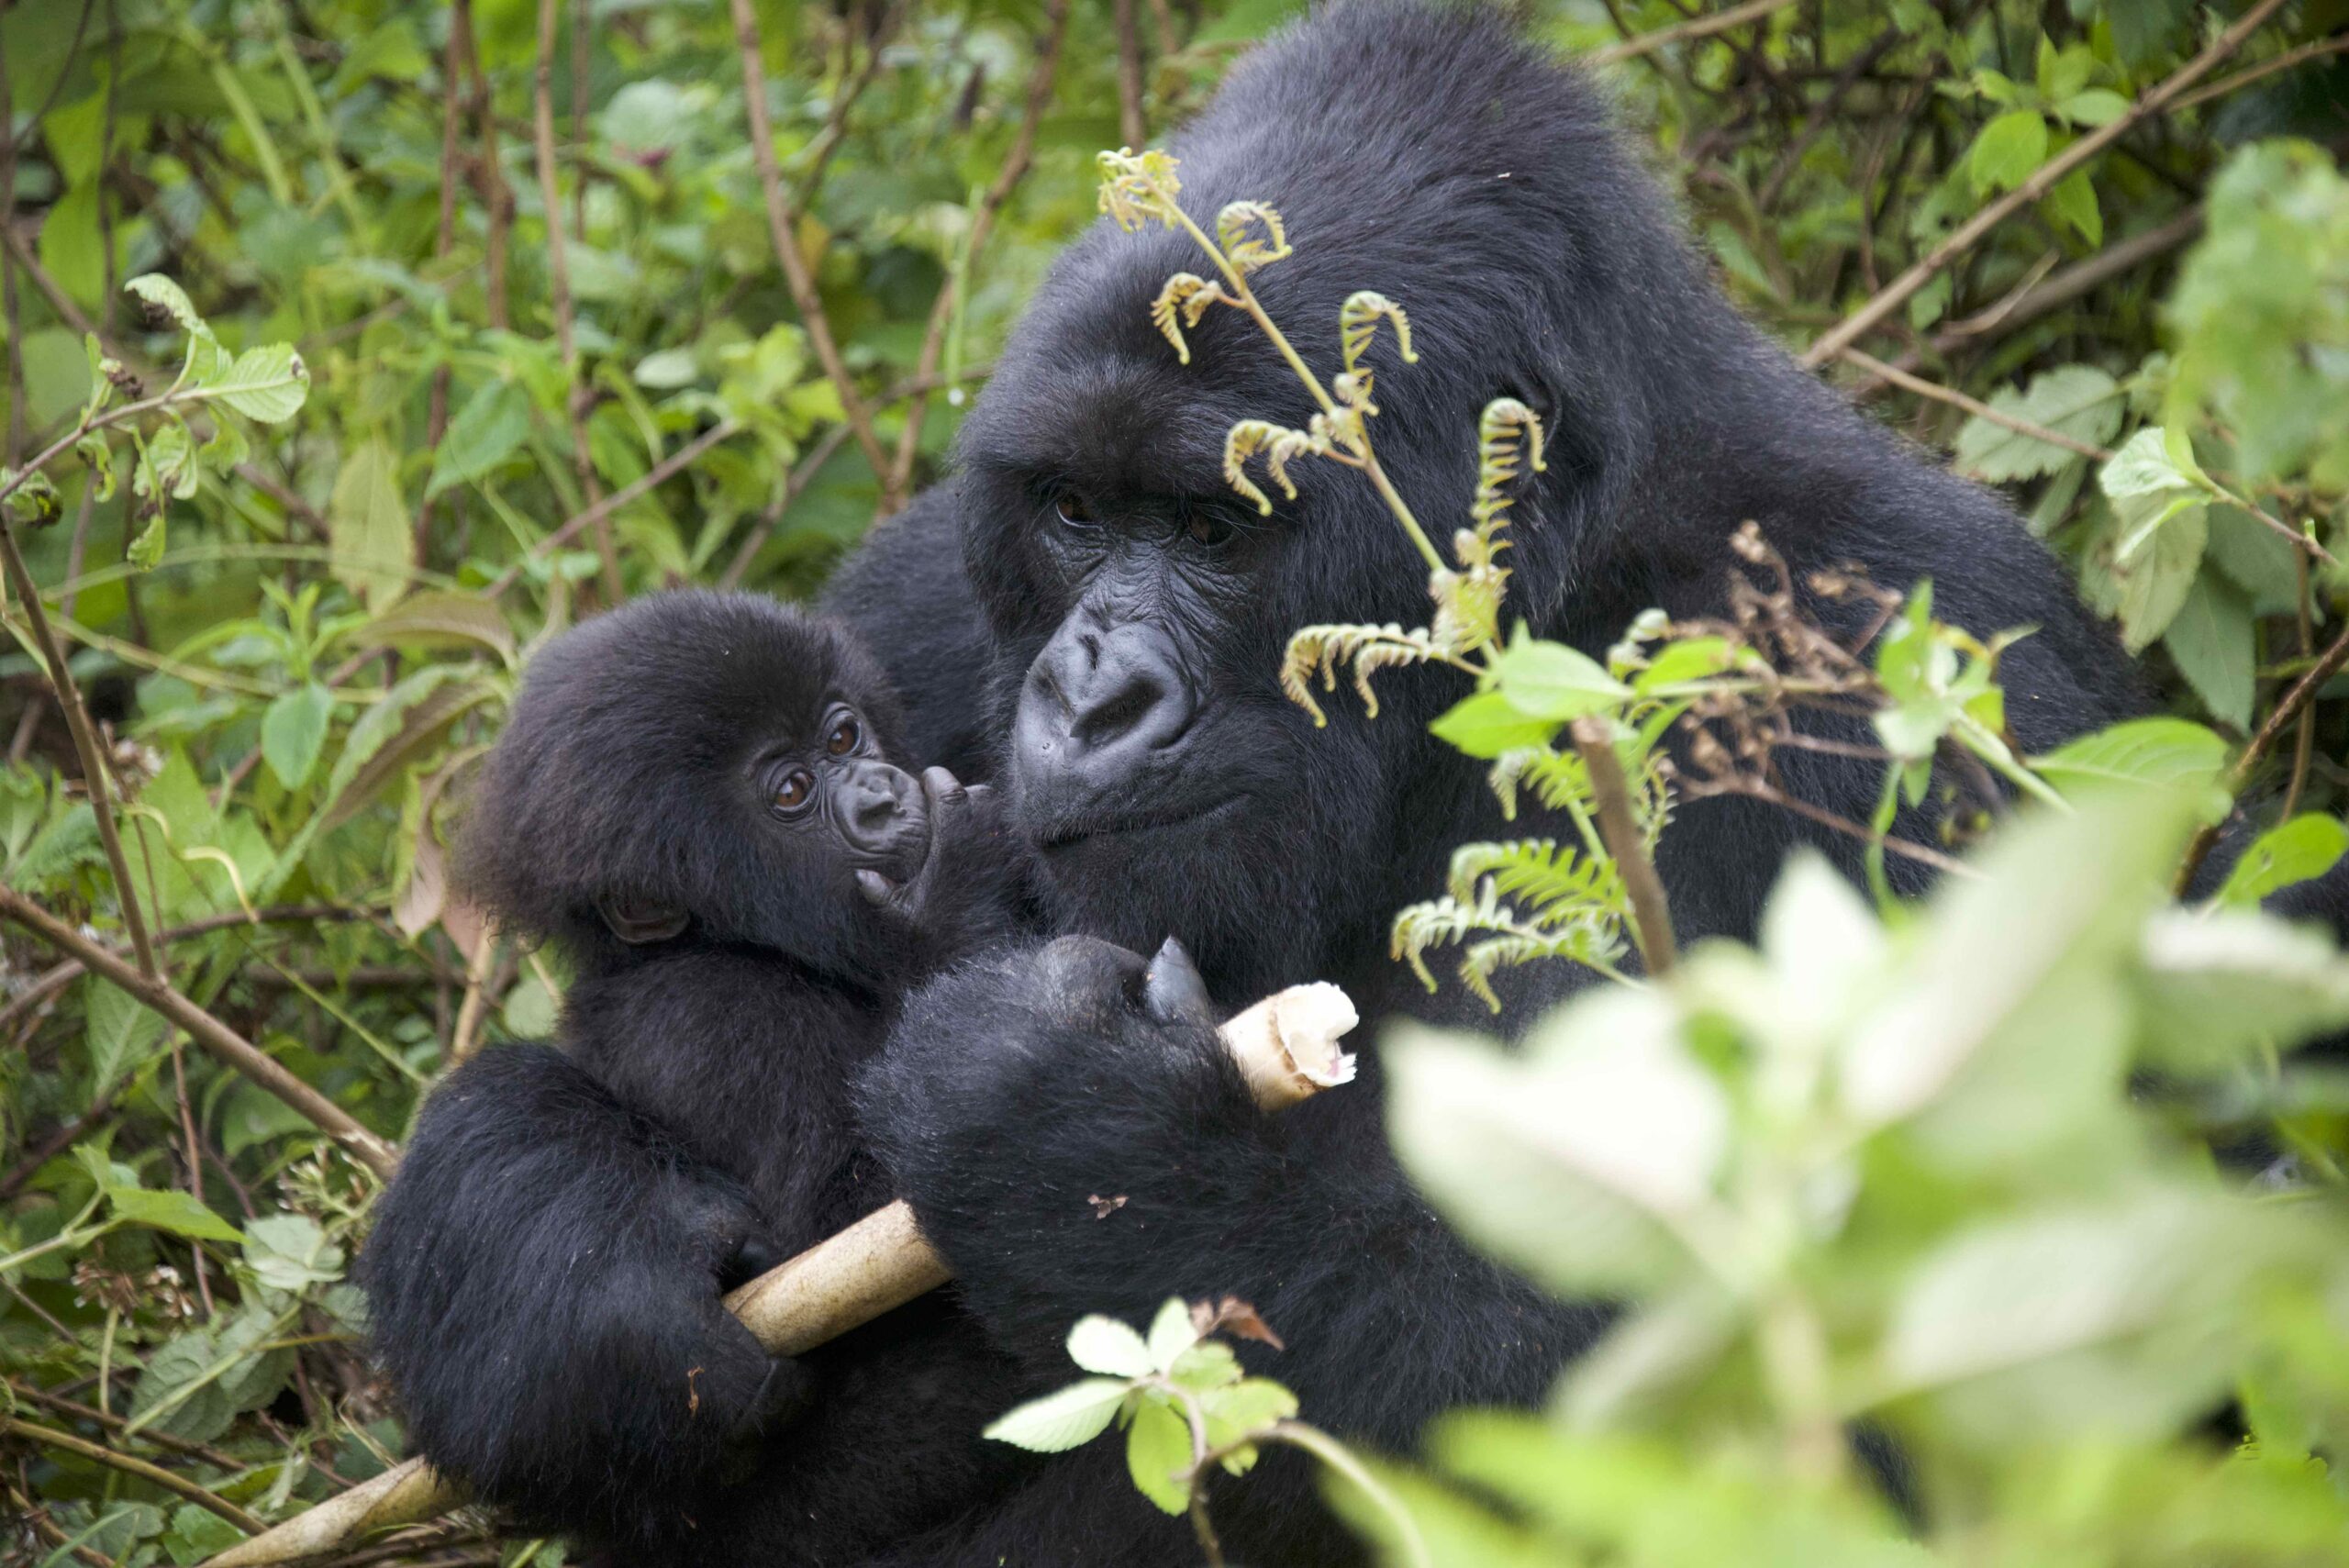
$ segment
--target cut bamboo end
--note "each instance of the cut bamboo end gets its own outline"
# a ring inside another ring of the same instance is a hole
[[[1268,1112],[1286,1108],[1325,1089],[1352,1082],[1357,1068],[1356,1057],[1339,1043],[1359,1022],[1358,1013],[1344,991],[1333,984],[1319,982],[1293,986],[1257,1002],[1228,1021],[1219,1033],[1246,1076],[1255,1100]]]
[[[269,1568],[343,1549],[372,1532],[431,1520],[466,1501],[462,1494],[419,1458],[411,1459],[209,1559],[205,1568]]]

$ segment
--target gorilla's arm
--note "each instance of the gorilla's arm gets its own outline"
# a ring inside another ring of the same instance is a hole
[[[1386,1150],[1375,1075],[1275,1117],[1259,1110],[1205,1018],[1159,1023],[1139,1004],[1141,959],[1105,943],[1070,939],[963,968],[910,1000],[888,1047],[861,1082],[860,1102],[869,1140],[958,1273],[960,1296],[1000,1348],[1044,1387],[1074,1375],[1063,1344],[1073,1321],[1091,1311],[1142,1321],[1166,1296],[1241,1296],[1290,1340],[1284,1354],[1243,1346],[1245,1358],[1298,1392],[1308,1418],[1391,1449],[1409,1447],[1426,1418],[1451,1405],[1537,1400],[1564,1360],[1589,1343],[1606,1320],[1600,1308],[1559,1305],[1468,1251],[1413,1192]],[[1103,1216],[1093,1198],[1125,1200]]]
[[[513,1508],[530,1522],[624,1542],[675,1531],[724,1465],[730,1445],[768,1426],[801,1399],[802,1368],[772,1359],[720,1305],[721,1287],[768,1261],[760,1219],[741,1187],[696,1161],[668,1131],[631,1110],[569,1058],[544,1045],[496,1046],[458,1070],[429,1101],[395,1179],[382,1198],[362,1262],[377,1352],[400,1393],[416,1448],[485,1500]]]
[[[904,511],[876,527],[836,571],[818,599],[818,610],[848,622],[881,662],[903,703],[911,757],[919,764],[945,766],[965,784],[986,780],[995,773],[994,743],[1001,727],[991,721],[982,685],[991,655],[987,629],[963,570],[958,500],[961,481],[952,479],[919,495]]]

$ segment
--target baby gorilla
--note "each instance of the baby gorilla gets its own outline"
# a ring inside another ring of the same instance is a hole
[[[933,767],[918,779],[898,765],[898,711],[878,667],[844,629],[751,595],[681,592],[641,599],[569,631],[539,654],[476,790],[459,856],[463,884],[509,934],[551,942],[573,971],[556,1048],[494,1046],[453,1073],[429,1101],[379,1214],[364,1263],[381,1361],[401,1389],[462,1379],[473,1402],[593,1417],[618,1407],[593,1392],[612,1378],[674,1387],[657,1421],[599,1433],[568,1451],[594,1459],[572,1475],[484,1439],[504,1424],[412,1429],[416,1447],[484,1498],[552,1522],[588,1519],[618,1561],[682,1556],[696,1525],[747,1510],[831,1518],[842,1547],[920,1529],[958,1488],[937,1484],[991,1463],[975,1434],[1012,1397],[976,1334],[937,1302],[918,1303],[843,1341],[841,1355],[771,1359],[720,1307],[720,1292],[882,1205],[892,1195],[857,1143],[847,1090],[916,983],[1014,929],[1016,874],[992,794]],[[578,1347],[563,1386],[529,1386],[443,1324],[486,1321],[495,1284],[458,1266],[434,1224],[462,1171],[477,1205],[489,1180],[534,1264],[566,1278],[566,1319],[533,1325]],[[608,1172],[609,1205],[557,1239],[521,1218],[560,1170]],[[793,1433],[787,1468],[777,1437],[830,1362],[839,1376],[893,1388],[898,1398],[834,1397]],[[826,1486],[810,1453],[835,1454],[856,1487]],[[907,1387],[933,1400],[908,1418]],[[903,1465],[902,1488],[873,1483]]]

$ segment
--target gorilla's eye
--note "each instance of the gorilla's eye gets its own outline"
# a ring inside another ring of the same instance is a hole
[[[781,814],[794,814],[805,808],[813,798],[815,784],[812,774],[805,768],[795,768],[785,773],[774,784],[772,801],[773,808]]]
[[[1072,528],[1089,528],[1098,523],[1097,516],[1084,496],[1074,491],[1062,491],[1054,501],[1056,513],[1061,522]]]
[[[826,750],[829,754],[838,756],[852,752],[862,741],[861,727],[853,715],[842,714],[836,721],[826,738]]]
[[[1185,519],[1185,528],[1191,539],[1199,545],[1211,549],[1219,548],[1232,540],[1238,530],[1228,519],[1214,512],[1195,508]]]

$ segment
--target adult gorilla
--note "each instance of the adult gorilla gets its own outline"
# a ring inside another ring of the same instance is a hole
[[[913,678],[917,733],[955,737],[984,706],[1009,737],[1002,774],[1042,861],[1042,895],[1056,924],[1144,951],[1178,934],[1224,1005],[1309,976],[1343,982],[1369,1012],[1474,1013],[1455,990],[1431,1001],[1385,953],[1390,912],[1437,885],[1454,843],[1505,831],[1475,765],[1431,740],[1426,721],[1461,692],[1441,671],[1390,674],[1376,721],[1342,703],[1318,732],[1274,683],[1286,637],[1306,622],[1422,619],[1424,570],[1359,474],[1308,464],[1299,501],[1259,520],[1227,492],[1218,470],[1225,428],[1241,417],[1304,422],[1306,396],[1241,315],[1211,313],[1184,367],[1147,318],[1163,279],[1201,264],[1182,237],[1100,226],[1057,266],[968,424],[955,488],[885,529],[834,597]],[[1421,362],[1406,369],[1378,350],[1381,455],[1420,517],[1459,518],[1473,489],[1477,412],[1505,394],[1542,413],[1553,449],[1518,511],[1512,608],[1543,634],[1598,648],[1647,605],[1689,613],[1719,605],[1731,529],[1754,517],[1798,570],[1856,559],[1891,584],[1932,575],[1942,612],[1980,631],[2038,625],[2006,662],[2014,728],[2034,749],[2125,710],[2128,667],[2010,514],[1847,408],[1730,310],[1589,88],[1484,20],[1358,0],[1260,50],[1177,144],[1186,204],[1202,215],[1240,197],[1276,204],[1298,252],[1256,275],[1266,307],[1327,376],[1344,295],[1377,288],[1411,311]],[[1444,1406],[1533,1400],[1597,1329],[1598,1314],[1550,1303],[1462,1246],[1412,1192],[1386,1152],[1377,1076],[1274,1119],[1255,1111],[1197,1008],[1143,994],[1137,959],[1100,943],[1060,943],[949,977],[915,1003],[865,1084],[866,1133],[960,1276],[960,1306],[1038,1389],[1070,1376],[1060,1340],[1083,1312],[1141,1316],[1167,1295],[1247,1296],[1288,1340],[1284,1355],[1248,1354],[1298,1390],[1309,1418],[1375,1444],[1401,1448]],[[661,1244],[682,1181],[672,1162],[661,1184],[583,1168],[524,1215],[450,1212],[438,1267],[496,1277],[510,1312],[444,1328],[444,1351],[544,1390],[519,1408],[462,1410],[526,1500],[533,1475],[598,1473],[621,1511],[640,1476],[674,1480],[668,1438],[687,1416],[662,1383],[583,1377],[579,1351],[540,1332],[558,1320],[604,1344],[674,1344],[674,1300],[714,1250]],[[934,1488],[935,1530],[821,1559],[881,1563],[1179,1563],[1194,1556],[1187,1531],[1136,1497],[1107,1442],[974,1492],[892,1471],[885,1432],[926,1416],[925,1393],[870,1377],[761,1445],[756,1480],[698,1515],[697,1561],[808,1553],[811,1505],[774,1501],[795,1473],[832,1465],[821,1504],[856,1511],[859,1488]],[[1745,931],[1799,821],[1719,801],[1690,806],[1665,838],[1663,867],[1684,932]],[[1217,1520],[1245,1560],[1313,1564],[1351,1557],[1290,1455],[1217,1489]],[[523,1261],[551,1251],[516,1231],[607,1236],[596,1290]],[[1865,817],[1870,770],[1827,764],[1798,781],[1810,799]],[[529,1129],[435,1156],[473,1164],[488,1195]],[[1554,965],[1513,979],[1519,1015],[1575,975]],[[941,548],[955,535],[985,625],[969,615]],[[866,1434],[858,1471],[821,1440],[847,1429]]]

